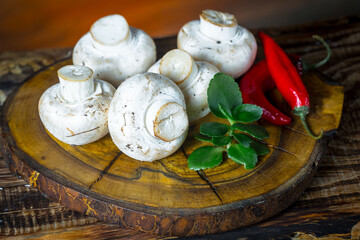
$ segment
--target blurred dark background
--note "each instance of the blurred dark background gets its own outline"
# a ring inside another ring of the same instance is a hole
[[[9,50],[23,50],[58,47],[72,47],[82,35],[87,32],[94,21],[106,15],[117,13],[123,15],[130,25],[144,30],[153,37],[163,37],[177,34],[180,27],[190,20],[197,19],[202,9],[213,9],[234,14],[237,18],[240,25],[251,29],[258,28],[291,25],[350,15],[360,14],[360,0],[273,0],[269,1],[263,0],[140,0],[134,1],[104,0],[100,1],[90,0],[64,0],[60,1],[34,0],[0,0],[0,51]]]

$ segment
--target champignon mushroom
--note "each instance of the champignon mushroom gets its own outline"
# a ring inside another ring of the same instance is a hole
[[[207,89],[210,81],[219,70],[213,65],[209,63],[201,61],[194,61],[190,54],[183,50],[179,49],[175,49],[168,52],[147,71],[150,72],[159,73],[174,81],[180,88],[184,94],[188,116],[190,123],[195,121],[205,116],[210,112],[207,100]]]
[[[163,158],[170,155],[178,149],[184,141],[186,137],[189,125],[184,97],[177,85],[168,78],[159,74],[151,73],[145,73],[132,76],[123,82],[116,91],[110,106],[108,120],[110,134],[113,141],[122,152],[135,159],[143,161],[152,161]]]
[[[237,24],[237,20],[233,15],[212,10],[204,10],[200,15],[200,20],[195,20],[188,23],[182,27],[178,34],[177,42],[178,48],[183,49],[190,53],[194,59],[208,62],[213,64],[222,72],[230,75],[235,78],[237,78],[248,70],[252,65],[256,55],[257,47],[256,41],[252,33]]]
[[[73,63],[76,65],[84,65],[89,67],[93,70],[96,77],[109,82],[116,87],[124,80],[128,77],[138,73],[144,73],[156,60],[156,49],[155,44],[151,37],[141,30],[129,26],[126,20],[123,16],[115,14],[103,17],[95,22],[92,26],[89,32],[84,35],[77,43],[74,48],[73,55]]]
[[[60,83],[53,85],[44,92],[40,98],[38,106],[40,118],[45,128],[56,138],[63,142],[73,145],[81,145],[93,142],[105,136],[108,132],[107,115],[111,100],[116,89],[110,84],[101,80],[94,80],[93,76],[93,72],[90,68],[83,66],[67,65],[58,70],[58,76]]]

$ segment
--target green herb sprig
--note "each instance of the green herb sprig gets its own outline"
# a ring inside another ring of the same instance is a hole
[[[217,117],[228,120],[231,126],[217,122],[209,122],[203,123],[200,127],[200,133],[195,134],[195,138],[201,141],[211,142],[214,146],[206,146],[198,148],[192,152],[188,158],[188,167],[193,170],[198,170],[216,167],[223,161],[223,153],[227,152],[228,157],[237,163],[244,165],[245,169],[251,169],[255,167],[258,160],[258,155],[266,155],[269,151],[268,147],[264,144],[258,141],[267,138],[269,135],[265,128],[260,125],[252,123],[261,118],[263,112],[261,108],[255,105],[249,104],[243,104],[242,96],[240,91],[238,85],[233,78],[223,73],[217,73],[211,80],[207,91],[208,101],[210,111]]]

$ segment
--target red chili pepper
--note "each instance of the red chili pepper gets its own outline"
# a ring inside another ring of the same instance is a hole
[[[244,102],[245,103],[255,104],[263,109],[263,113],[262,118],[276,125],[289,125],[292,119],[286,115],[282,113],[270,103],[267,99],[264,94],[267,91],[271,90],[276,86],[271,76],[267,66],[266,60],[263,60],[253,66],[242,78],[239,84]],[[319,62],[314,64],[310,64],[304,61],[300,56],[293,54],[287,54],[293,64],[296,68],[299,75],[301,75],[310,70],[315,69],[324,65],[328,60],[330,58],[331,52],[330,48],[322,38],[318,36],[312,36],[317,39],[326,47],[327,51],[327,55],[324,59]]]
[[[265,96],[264,92],[268,91],[274,88],[275,84],[272,79],[265,60],[262,60],[253,66],[242,78],[239,84],[243,99],[244,103],[255,104],[263,109],[263,113],[262,118],[276,125],[289,125],[291,121],[291,118],[281,112],[271,104]]]
[[[307,124],[305,118],[309,112],[309,108],[310,104],[309,95],[296,68],[292,63],[287,55],[273,39],[264,33],[260,31],[259,36],[262,41],[264,47],[264,51],[267,64],[269,71],[277,87],[280,92],[292,108],[295,115],[299,116],[306,130],[312,138],[318,139],[322,137],[323,132],[321,131],[320,135],[317,136],[312,133]]]

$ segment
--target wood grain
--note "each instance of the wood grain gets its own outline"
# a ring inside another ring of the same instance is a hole
[[[359,57],[360,53],[360,17],[350,17],[331,21],[323,21],[307,25],[273,29],[266,29],[266,32],[274,36],[287,51],[294,53],[298,53],[310,62],[320,60],[325,53],[322,47],[314,44],[311,35],[316,33],[322,35],[330,44],[333,50],[333,54],[329,63],[320,69],[320,74],[327,80],[335,81],[344,85],[345,89],[344,109],[342,119],[337,133],[333,136],[328,145],[328,150],[321,159],[315,177],[303,195],[289,208],[278,215],[264,222],[238,230],[215,235],[206,235],[202,237],[191,237],[187,239],[234,239],[238,238],[245,239],[289,239],[296,232],[300,232],[315,235],[319,237],[327,235],[349,238],[352,227],[359,222],[360,208],[360,195],[359,191],[360,179],[359,163],[360,155],[360,129],[358,124],[359,118],[360,103],[358,99],[360,95],[359,72],[360,61]],[[49,225],[59,230],[44,230],[33,234],[23,235],[18,238],[38,239],[44,236],[56,236],[60,239],[68,239],[72,238],[69,231],[75,236],[85,236],[90,239],[98,239],[119,238],[123,234],[127,234],[131,231],[104,223],[93,224],[83,227],[65,228],[61,229],[62,224],[54,224],[54,219],[49,218]],[[14,235],[14,230],[23,228],[19,221],[16,221],[16,214],[11,221],[7,220],[13,230],[9,233]],[[135,239],[148,239],[155,236],[134,232],[131,237]],[[19,212],[32,211],[19,197],[25,209],[17,208]],[[15,79],[19,82],[24,80],[15,76],[10,71],[8,77]],[[25,57],[25,53],[14,53],[6,56],[21,56]],[[43,52],[44,56],[51,55],[52,50]],[[48,223],[38,221],[34,223],[40,225]],[[85,233],[89,231],[95,234],[90,236]],[[26,53],[29,57],[33,53]],[[0,217],[3,221],[3,212]],[[95,235],[96,231],[102,234]],[[14,208],[18,206],[9,204]],[[5,226],[1,223],[1,229]],[[24,70],[28,67],[24,65]],[[74,220],[72,224],[77,224]],[[15,233],[20,234],[19,230]]]
[[[108,136],[94,143],[83,146],[70,146],[59,141],[46,132],[41,123],[37,109],[37,104],[43,92],[58,81],[56,74],[58,68],[72,63],[68,60],[56,64],[36,74],[22,85],[6,102],[3,109],[2,127],[4,135],[3,149],[11,170],[18,173],[26,179],[30,185],[37,188],[62,205],[112,223],[116,223],[128,228],[161,235],[178,236],[206,234],[231,230],[261,221],[270,217],[284,209],[296,199],[309,183],[316,169],[317,164],[325,148],[326,139],[316,142],[305,133],[300,121],[293,116],[294,120],[287,129],[262,122],[270,134],[269,144],[285,150],[271,149],[270,154],[260,158],[257,167],[250,171],[228,159],[216,168],[202,171],[206,179],[187,167],[187,156],[197,148],[208,144],[194,140],[193,134],[199,131],[199,126],[204,122],[220,121],[211,114],[195,123],[190,129],[189,135],[181,150],[166,158],[152,163],[136,161],[121,153]],[[343,99],[342,87],[327,85],[313,73],[303,77],[312,98],[312,108],[308,120],[315,132],[320,132],[321,127],[326,133],[336,129],[340,121]],[[165,48],[157,41],[157,48],[162,51],[169,47],[174,48],[175,37],[165,42]]]

